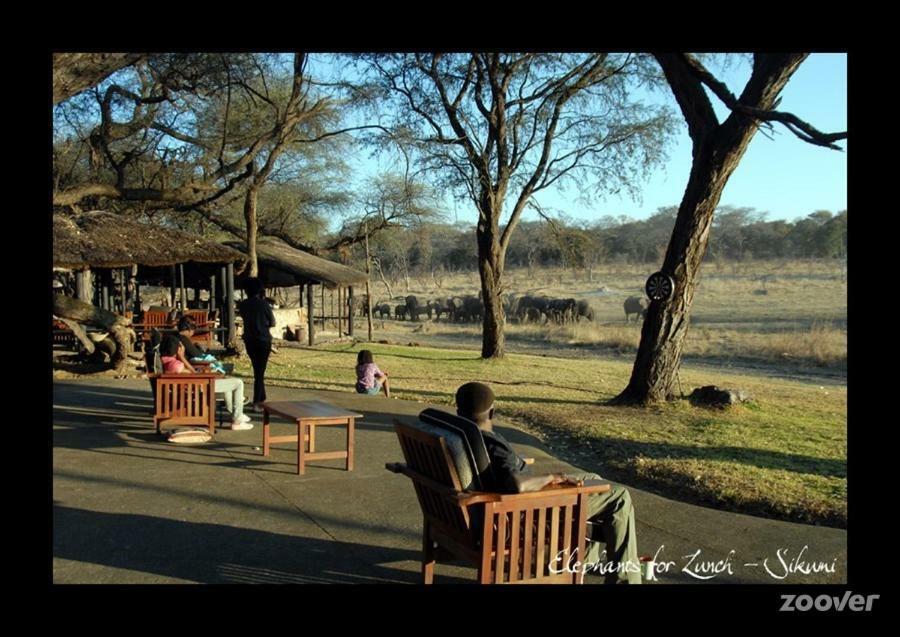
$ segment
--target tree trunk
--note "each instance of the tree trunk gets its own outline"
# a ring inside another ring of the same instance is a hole
[[[128,354],[136,336],[124,317],[64,295],[55,294],[53,301],[53,314],[62,318],[96,326],[108,331],[116,346],[115,352],[111,356],[111,366],[120,372],[124,369]]]
[[[662,271],[673,278],[675,285],[671,297],[666,301],[651,303],[642,327],[641,340],[630,382],[623,392],[612,401],[617,404],[645,404],[675,399],[676,373],[680,364],[693,298],[702,260],[706,252],[713,215],[728,179],[737,166],[756,129],[748,126],[742,134],[730,139],[712,139],[695,158],[688,185],[681,204],[663,265]]]
[[[94,343],[88,336],[86,332],[77,321],[61,317],[60,320],[69,327],[88,355],[93,354],[95,347]]]
[[[759,126],[758,122],[746,114],[733,111],[723,123],[719,123],[702,82],[689,57],[674,53],[657,53],[656,57],[677,100],[687,123],[693,147],[691,175],[680,206],[662,268],[674,280],[674,291],[668,300],[651,303],[644,321],[639,348],[629,384],[612,402],[616,404],[645,404],[672,399],[681,358],[701,262],[706,252],[713,215],[723,190]],[[752,74],[739,99],[740,106],[765,111],[773,107],[780,92],[807,54],[793,53],[755,54]]]
[[[482,298],[484,304],[482,358],[500,359],[505,355],[505,317],[501,301],[502,283],[505,255],[500,245],[498,222],[501,210],[493,208],[500,205],[494,197],[482,196],[482,211],[476,230],[478,250],[479,272],[481,280]]]
[[[245,196],[244,211],[247,233],[247,245],[249,264],[249,277],[258,277],[257,249],[256,249],[258,230],[257,205],[257,196],[258,192],[256,186],[251,186],[247,191]]]

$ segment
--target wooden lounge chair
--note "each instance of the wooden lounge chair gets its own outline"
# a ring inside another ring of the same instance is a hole
[[[417,422],[405,424],[395,419],[394,425],[407,464],[389,463],[385,467],[392,472],[404,474],[412,480],[423,515],[423,545],[422,574],[425,585],[433,582],[435,561],[449,555],[464,559],[476,568],[478,583],[582,583],[583,574],[579,568],[566,569],[569,559],[584,561],[587,540],[587,498],[589,494],[609,491],[610,484],[571,487],[552,485],[538,492],[506,494],[484,492],[479,489],[490,469],[484,462],[483,440],[471,434],[472,422],[449,413],[435,418],[436,410],[426,410]]]
[[[154,395],[155,408],[154,425],[157,433],[161,433],[162,429],[182,426],[199,425],[208,427],[211,435],[215,435],[215,380],[223,377],[219,374],[211,373],[186,374],[182,373],[149,374],[155,388]]]

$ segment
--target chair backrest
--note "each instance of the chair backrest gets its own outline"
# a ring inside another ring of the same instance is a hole
[[[461,416],[431,408],[422,411],[419,415],[420,422],[434,427],[443,432],[451,433],[460,438],[467,458],[470,469],[473,474],[472,488],[483,490],[487,484],[496,484],[490,475],[492,470],[490,458],[480,430],[475,422]]]
[[[444,488],[439,490],[424,481],[412,480],[425,520],[431,524],[437,532],[446,535],[467,546],[475,546],[477,536],[473,532],[470,516],[466,507],[451,504],[446,497],[447,493],[464,491],[464,481],[472,481],[472,473],[460,436],[421,422],[405,424],[395,420],[395,428],[408,468]],[[463,470],[462,480],[458,468]]]
[[[190,310],[185,311],[184,315],[190,316],[195,322],[197,328],[206,328],[209,322],[207,310],[190,309]]]
[[[153,311],[147,310],[142,317],[142,322],[146,328],[149,327],[167,327],[169,324],[169,313],[164,311]]]

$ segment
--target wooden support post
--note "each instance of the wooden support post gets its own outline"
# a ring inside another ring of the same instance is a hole
[[[139,281],[135,278],[135,288],[134,311],[135,315],[142,313],[142,303],[140,289],[140,285]]]
[[[181,309],[184,313],[187,309],[187,295],[185,285],[184,272],[183,263],[179,263],[178,266],[179,276]]]
[[[227,282],[226,302],[228,307],[228,318],[226,347],[235,340],[235,311],[234,288],[234,268],[233,263],[226,264]]]
[[[220,274],[220,284],[219,288],[220,292],[220,305],[222,317],[221,319],[220,326],[227,328],[228,322],[228,312],[229,308],[227,300],[227,270],[225,266],[222,266]],[[227,345],[227,337],[223,333],[222,337],[223,341],[223,345]]]
[[[367,226],[367,221],[365,227],[365,241],[366,263],[366,295],[367,313],[368,335],[368,341],[371,342],[373,338],[372,300],[370,288],[370,261]]]
[[[354,335],[354,290],[353,286],[349,286],[348,291],[348,335],[353,338]]]
[[[342,336],[343,324],[342,295],[342,288],[340,285],[337,289],[338,300],[337,323],[338,337],[341,338]],[[333,293],[332,295],[332,301],[333,299]]]
[[[100,307],[106,311],[110,311],[110,305],[109,282],[112,277],[111,271],[104,270],[102,274],[101,287],[101,302]]]
[[[314,344],[314,318],[313,287],[311,282],[306,284],[307,290],[307,301],[308,323],[308,345],[311,346]]]
[[[92,291],[91,272],[89,268],[82,270],[76,271],[75,275],[76,293],[76,299],[89,303],[91,302]]]
[[[323,283],[321,286],[321,313],[323,332],[326,328],[325,323],[325,287]]]
[[[210,276],[209,299],[209,311],[211,312],[215,311],[216,307],[216,279],[215,275]]]
[[[141,311],[140,288],[137,277],[138,273],[138,267],[135,263],[131,268],[129,275],[129,284],[133,284],[132,311],[136,317]]]
[[[129,305],[128,278],[128,272],[125,268],[119,270],[121,282],[121,286],[120,303],[122,316],[128,309]]]
[[[177,286],[176,281],[176,268],[174,264],[170,268],[171,281],[170,290],[170,295],[171,303],[174,308],[177,298],[176,293]]]

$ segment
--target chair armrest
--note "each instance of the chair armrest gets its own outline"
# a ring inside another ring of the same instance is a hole
[[[506,502],[517,499],[524,499],[522,500],[541,498],[548,495],[591,494],[607,492],[611,489],[611,484],[607,483],[577,486],[556,485],[554,484],[547,485],[542,489],[538,491],[510,494],[502,494],[498,495],[499,501]]]

